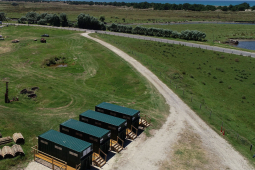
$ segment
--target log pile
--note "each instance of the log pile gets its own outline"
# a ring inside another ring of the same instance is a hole
[[[12,142],[12,138],[10,136],[8,137],[0,138],[0,145]]]
[[[12,149],[15,157],[19,155],[25,156],[23,155],[25,155],[23,150],[21,146],[16,144],[12,146]]]
[[[13,139],[16,144],[19,143],[20,143],[24,144],[25,142],[25,140],[22,134],[20,133],[14,133],[13,135]]]
[[[3,159],[2,153],[0,148],[0,160]]]
[[[2,149],[2,157],[5,158],[13,158],[15,155],[13,152],[12,148],[8,146],[4,146]]]

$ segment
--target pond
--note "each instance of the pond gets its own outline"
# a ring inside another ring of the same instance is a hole
[[[239,41],[239,44],[235,45],[232,45],[239,48],[249,49],[250,50],[255,50],[255,40],[247,41],[243,40],[245,41]]]

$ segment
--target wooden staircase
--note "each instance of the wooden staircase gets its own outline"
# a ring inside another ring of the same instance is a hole
[[[148,119],[151,120],[150,117],[145,115],[145,117],[141,117],[139,121],[139,126],[143,127],[144,128],[148,127],[152,124],[148,121]]]
[[[133,125],[132,124],[131,127],[131,131],[128,127],[126,130],[126,134],[127,138],[129,138],[133,140],[137,137],[138,128],[137,130]],[[133,132],[133,128],[134,129],[136,130],[136,133]]]
[[[106,164],[106,153],[105,155],[105,159],[103,159],[100,155],[100,151],[104,154],[101,150],[99,150],[99,154],[94,152],[92,158],[92,162],[94,162],[96,166],[100,167],[100,168]]]
[[[122,146],[118,143],[119,142],[112,139],[110,139],[110,146],[111,150],[115,150],[114,151],[119,153],[122,149],[123,151],[123,143]]]

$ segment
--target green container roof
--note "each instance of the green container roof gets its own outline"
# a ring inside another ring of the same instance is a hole
[[[109,130],[108,130],[92,125],[82,122],[72,119],[69,119],[69,120],[61,124],[63,126],[79,131],[90,135],[93,136],[100,138],[109,133],[111,131]]]
[[[98,112],[90,110],[89,110],[85,112],[80,115],[83,116],[93,119],[99,120],[99,121],[107,123],[115,126],[119,126],[127,121],[124,119],[119,118],[105,114]]]
[[[104,102],[98,105],[97,106],[97,107],[102,108],[116,112],[131,116],[133,116],[137,113],[141,111],[137,110],[136,110],[120,106]]]
[[[53,142],[62,146],[68,148],[77,152],[81,152],[85,150],[86,149],[91,146],[91,143],[86,142],[84,141],[59,132],[54,130],[50,130],[39,136],[40,137],[49,141]]]

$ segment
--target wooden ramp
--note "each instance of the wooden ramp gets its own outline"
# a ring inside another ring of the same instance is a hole
[[[52,156],[42,152],[37,149],[37,146],[31,148],[34,150],[34,161],[35,161],[44,165],[45,166],[46,166],[54,170],[77,170],[81,169],[78,167],[81,165],[76,166],[76,168],[74,168],[70,166],[68,166],[66,162]]]
[[[106,164],[106,156],[104,160],[100,155],[100,154],[94,152],[92,158],[92,162],[94,162],[96,166],[100,167],[100,168]]]
[[[122,149],[123,151],[123,144],[122,146],[118,143],[119,142],[112,139],[110,139],[110,146],[111,150],[113,150],[119,153]]]
[[[133,140],[138,136],[133,132],[133,131],[128,128],[127,130],[126,128],[126,134],[127,138],[129,138]]]

